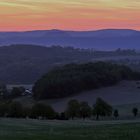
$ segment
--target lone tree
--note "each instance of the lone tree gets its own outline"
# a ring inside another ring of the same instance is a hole
[[[80,117],[82,117],[84,119],[91,116],[92,109],[91,108],[88,104],[87,102],[81,102],[80,105]]]
[[[116,110],[114,110],[114,114],[113,114],[115,118],[118,118],[119,116],[119,112],[116,108]]]
[[[93,115],[97,116],[96,117],[96,120],[99,120],[99,116],[111,116],[112,114],[112,106],[110,105],[100,98],[97,98],[95,105],[93,105]]]
[[[66,108],[66,113],[68,117],[69,118],[74,119],[74,117],[79,117],[80,115],[80,103],[76,100],[70,100],[68,103],[67,110]]]
[[[133,107],[132,112],[135,118],[138,114],[138,108],[134,108]]]

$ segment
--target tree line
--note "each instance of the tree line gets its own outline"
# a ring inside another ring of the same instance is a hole
[[[76,64],[69,64],[59,67],[56,68],[52,70],[40,78],[35,84],[33,88],[33,94],[35,99],[40,100],[38,99],[53,98],[60,98],[70,96],[74,94],[76,94],[83,91],[95,89],[107,86],[110,86],[115,84],[122,80],[135,80],[140,79],[140,73],[138,72],[133,71],[128,67],[123,65],[119,65],[105,62],[94,62],[96,63]]]
[[[9,99],[13,100],[12,99],[20,97],[26,95],[26,91],[25,87],[21,86],[17,87],[12,87],[11,89],[7,89],[7,86],[4,84],[0,84],[0,100],[11,100]],[[29,94],[27,93],[27,95],[31,95]]]
[[[114,116],[115,119],[119,118],[119,110],[115,109],[113,109],[113,107],[102,99],[101,98],[97,98],[95,103],[92,107],[90,106],[89,106],[88,102],[79,102],[79,101],[74,99],[69,101],[64,112],[59,113],[54,110],[50,105],[48,105],[41,103],[37,103],[35,104],[31,107],[26,107],[21,104],[21,103],[16,101],[12,102],[1,102],[0,105],[0,117],[21,118],[42,119],[46,119],[51,120],[55,119],[60,120],[78,119],[84,119],[82,120],[88,119],[92,119],[93,117],[97,120],[99,120],[101,116],[102,118],[106,117],[109,117]],[[132,112],[135,118],[138,114],[138,108],[134,107],[132,110]]]

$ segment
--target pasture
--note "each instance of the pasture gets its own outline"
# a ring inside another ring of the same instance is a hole
[[[75,121],[58,121],[52,120],[54,121],[37,120],[11,119],[0,119],[0,139],[3,140],[139,140],[140,136],[140,120],[126,121]]]

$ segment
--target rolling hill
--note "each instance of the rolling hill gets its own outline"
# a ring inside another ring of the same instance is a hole
[[[8,46],[0,47],[0,83],[13,84],[32,84],[45,73],[52,68],[56,66],[74,62],[85,62],[90,60],[93,56],[93,54],[88,52],[75,49],[68,47],[70,48],[65,48],[58,46],[50,47],[46,47],[31,45],[10,45],[12,46]]]
[[[132,65],[132,69],[136,67],[139,71],[139,65],[140,55],[134,51],[129,50],[121,51],[108,51],[110,52],[104,51],[93,51],[85,49],[77,49],[70,47],[64,47],[58,46],[46,47],[35,45],[9,45],[11,46],[6,46],[0,47],[0,83],[11,84],[32,84],[51,69],[57,66],[66,64],[71,63],[82,63],[96,61],[100,60],[101,61],[107,61],[112,60],[121,62],[121,64],[126,64],[130,65],[134,63],[134,65]]]

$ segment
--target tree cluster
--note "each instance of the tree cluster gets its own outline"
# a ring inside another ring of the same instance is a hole
[[[21,86],[19,87],[13,87],[13,88],[9,90],[10,89],[7,89],[6,85],[2,84],[0,84],[0,99],[3,100],[3,99],[6,100],[17,98],[22,96],[25,92],[25,88]]]
[[[45,119],[54,119],[56,117],[56,113],[52,107],[48,105],[46,105],[39,103],[35,104],[31,107],[25,107],[19,102],[15,101],[13,102],[1,102],[0,105],[0,117],[4,117],[19,118],[31,118],[38,119],[36,118]]]
[[[76,100],[72,100],[68,102],[68,104],[67,108],[65,112],[69,119],[70,117],[71,119],[78,118],[82,118],[84,119],[92,117],[90,116],[95,116],[97,121],[98,119],[99,121],[99,117],[101,116],[105,117],[103,116],[111,116],[112,114],[113,109],[111,105],[110,105],[100,98],[97,98],[96,103],[92,106],[94,107],[90,107],[87,102],[79,102]]]
[[[117,119],[119,116],[119,112],[116,108],[114,111],[113,107],[102,99],[101,98],[97,98],[95,103],[92,107],[86,102],[79,102],[79,101],[74,99],[69,101],[64,112],[59,113],[54,110],[50,105],[48,105],[41,103],[37,103],[35,104],[31,107],[27,107],[23,106],[20,102],[15,101],[13,102],[9,101],[5,102],[0,102],[0,117],[20,118],[42,119],[44,120],[46,119],[50,120],[54,119],[61,120],[77,119],[81,119],[85,120],[86,119],[90,119],[94,117],[97,121],[98,120],[101,118],[115,116],[113,117]],[[132,110],[132,113],[134,117],[138,116],[138,108],[134,107]]]

